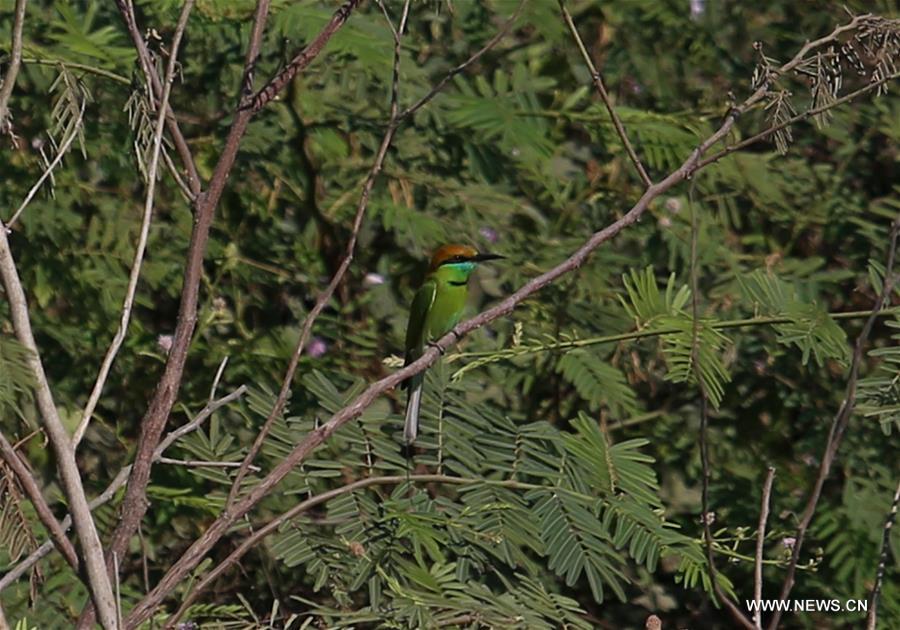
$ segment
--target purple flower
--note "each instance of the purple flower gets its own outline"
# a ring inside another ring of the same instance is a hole
[[[695,20],[702,16],[705,11],[705,0],[690,0],[690,11],[691,19]]]
[[[173,335],[159,335],[157,338],[157,345],[164,353],[168,354],[170,351],[173,344]]]
[[[791,536],[783,538],[781,542],[783,547],[789,550],[793,550],[796,543],[796,538]]]
[[[312,357],[318,358],[326,354],[328,347],[327,343],[321,337],[313,337],[309,342],[307,349],[308,354]]]
[[[479,234],[488,242],[492,244],[496,243],[499,239],[499,235],[495,229],[486,226],[479,229]]]

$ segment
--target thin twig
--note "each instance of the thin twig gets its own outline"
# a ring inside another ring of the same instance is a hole
[[[195,214],[189,249],[187,254],[177,323],[164,372],[142,421],[135,459],[122,508],[122,517],[112,536],[111,548],[119,553],[126,549],[147,508],[146,489],[149,482],[152,457],[180,388],[190,343],[196,324],[200,280],[202,276],[204,256],[215,211],[226,185],[243,137],[254,112],[253,78],[270,5],[269,0],[258,0],[245,58],[245,64],[236,111],[221,153],[214,169],[208,188],[195,202]],[[349,15],[347,5],[355,7],[359,0],[354,0],[340,8],[304,52],[297,68],[306,68],[320,53],[329,39],[342,27]],[[139,603],[126,620],[126,626],[137,612],[145,611]],[[134,31],[133,24],[129,24],[129,30]],[[125,0],[117,0],[121,7]],[[273,99],[277,90],[270,94]]]
[[[104,357],[97,377],[72,440],[74,450],[82,439],[101,396],[112,365],[127,333],[147,243],[155,199],[155,191],[164,130],[170,95],[177,68],[177,56],[194,0],[185,0],[172,40],[170,53],[166,69],[163,88],[154,133],[151,157],[147,173],[147,189],[140,231],[121,311],[119,327]]]
[[[23,57],[22,62],[27,65],[32,64],[66,68],[72,70],[77,70],[97,75],[128,86],[132,84],[131,78],[91,65],[73,62],[67,60],[52,58]]]
[[[492,362],[545,352],[556,352],[598,345],[643,339],[679,333],[677,328],[664,327],[662,328],[649,328],[611,335],[528,345],[521,345],[498,350],[461,352],[448,355],[446,359],[447,363],[470,358],[482,360],[468,363],[454,372],[451,378],[456,379],[475,366],[480,367]],[[784,316],[763,316],[710,322],[705,325],[712,330],[720,330],[794,323],[795,319]],[[900,314],[900,307],[894,307],[875,312],[871,310],[827,312],[828,317],[839,321],[866,318],[874,314],[877,318]]]
[[[0,434],[0,453],[8,466],[14,472],[35,510],[40,520],[48,531],[51,539],[66,561],[77,574],[79,566],[78,556],[70,541],[66,538],[65,533],[43,496],[32,473],[2,432]]]
[[[698,215],[693,198],[696,178],[691,181],[688,195],[691,219],[690,268],[692,320],[691,365],[700,394],[700,427],[699,442],[702,466],[701,519],[709,576],[716,598],[728,611],[734,620],[742,626],[752,630],[754,626],[746,616],[730,599],[719,584],[713,549],[713,535],[711,531],[711,525],[714,515],[709,506],[709,485],[711,473],[708,442],[709,406],[709,396],[699,363],[700,329],[698,242]]]
[[[894,495],[890,511],[885,519],[885,523],[882,532],[882,538],[878,564],[875,579],[869,599],[868,606],[867,622],[866,626],[867,630],[875,630],[877,619],[877,608],[880,591],[883,583],[887,562],[891,552],[890,543],[891,531],[896,519],[900,502],[900,481]]]
[[[143,72],[147,81],[151,97],[159,98],[164,91],[145,41],[136,20],[132,0],[116,0],[116,4],[124,21],[135,48]],[[201,192],[201,182],[192,153],[181,131],[173,110],[169,107],[165,108],[166,114],[166,123],[176,149],[187,174],[187,184],[191,192],[190,198],[194,200]]]
[[[498,31],[484,46],[462,63],[452,69],[426,94],[404,110],[398,116],[398,121],[402,121],[415,113],[434,98],[446,85],[451,79],[466,69],[499,43],[508,33],[520,14],[526,0],[521,0],[518,6]]]
[[[645,187],[652,185],[652,181],[646,171],[631,143],[622,122],[614,108],[604,84],[601,73],[597,70],[589,53],[565,4],[565,0],[558,0],[563,17],[578,47],[582,57],[589,70],[594,85],[609,114],[618,135],[628,155]]]
[[[703,159],[698,163],[697,168],[699,169],[717,161],[730,154],[757,143],[777,132],[796,123],[806,120],[878,89],[884,85],[900,78],[900,72],[886,76],[878,81],[870,82],[865,86],[847,94],[825,105],[809,109],[738,142],[731,145]]]
[[[270,431],[285,407],[292,383],[299,361],[319,314],[323,311],[348,270],[354,255],[356,245],[373,186],[381,170],[389,148],[397,129],[401,37],[405,29],[409,11],[410,0],[406,0],[398,28],[391,27],[395,38],[391,90],[390,116],[385,133],[361,192],[345,253],[338,268],[326,288],[318,297],[313,307],[305,319],[301,332],[292,354],[278,395],[270,412],[236,474],[226,502],[226,507],[232,505],[239,495],[241,484]]]
[[[220,408],[240,398],[247,390],[247,386],[243,385],[231,393],[217,400],[211,401],[189,422],[175,430],[171,431],[160,443],[154,454],[154,459],[158,461],[166,450],[176,441],[183,436],[200,428],[205,421]],[[7,572],[0,580],[0,592],[16,581],[38,562],[53,550],[54,546],[53,541],[46,541],[28,556]],[[130,465],[122,468],[102,493],[89,502],[89,509],[93,511],[113,499],[126,482],[131,469]],[[70,514],[65,516],[60,525],[64,531],[71,527],[72,521]]]
[[[845,396],[832,422],[817,476],[801,518],[795,535],[796,539],[779,599],[783,601],[788,598],[794,585],[796,570],[805,536],[815,514],[825,481],[828,477],[833,463],[855,408],[859,373],[865,346],[877,318],[874,313],[866,321],[855,343],[851,361]],[[889,239],[889,247],[882,289],[872,309],[876,313],[882,309],[887,302],[896,280],[893,272],[896,256],[898,237],[900,233],[900,216],[893,221]],[[770,630],[776,630],[783,612],[777,607],[767,627]]]
[[[76,137],[79,135],[79,130],[82,125],[87,99],[83,97],[78,117],[71,129],[71,133],[66,137],[57,152],[54,158],[50,163],[36,182],[31,188],[23,201],[9,220],[6,225],[6,230],[10,229],[32,200],[43,184],[51,175],[68,151]]]
[[[512,312],[518,304],[564,275],[582,266],[593,251],[639,220],[652,201],[693,174],[702,156],[729,134],[740,115],[764,99],[769,86],[761,85],[742,103],[732,108],[718,129],[689,154],[678,168],[643,192],[632,208],[616,221],[595,233],[567,258],[548,271],[532,279],[494,306],[461,323],[426,349],[420,358],[401,369],[371,384],[348,404],[333,414],[329,420],[319,425],[282,458],[273,469],[228,509],[209,525],[202,535],[169,568],[150,594],[134,607],[125,624],[133,627],[147,619],[169,593],[204,559],[211,548],[260,501],[270,493],[305,458],[345,424],[359,415],[381,395],[415,374],[419,374],[436,362],[442,353],[455,344],[466,334]],[[780,69],[786,71],[803,61],[800,53]],[[810,49],[808,43],[803,50]],[[823,38],[815,42],[827,41]]]
[[[237,468],[241,466],[241,462],[235,461],[219,461],[197,460],[184,460],[165,457],[160,457],[156,461],[162,464],[177,465],[187,467],[207,467],[230,468]],[[260,468],[256,466],[250,466],[249,469],[254,472],[259,472]]]
[[[757,531],[757,535],[754,570],[754,595],[755,607],[753,615],[753,621],[757,630],[762,630],[761,609],[763,578],[762,574],[765,533],[770,506],[770,500],[775,474],[775,467],[769,466],[767,472],[762,493],[759,522]]]
[[[22,60],[23,32],[27,0],[17,0],[12,31],[10,62],[6,75],[2,79],[0,86],[0,135],[4,135],[12,130],[8,105],[12,94]]]

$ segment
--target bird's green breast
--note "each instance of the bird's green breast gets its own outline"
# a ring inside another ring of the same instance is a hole
[[[476,266],[472,263],[464,264],[446,265],[441,267],[433,273],[434,280],[438,283],[434,302],[426,319],[426,332],[428,337],[433,340],[442,336],[448,332],[459,322],[465,306],[468,292],[467,285],[469,277]]]

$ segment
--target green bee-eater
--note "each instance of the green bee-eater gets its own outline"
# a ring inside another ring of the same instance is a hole
[[[502,258],[497,254],[480,253],[474,248],[465,245],[449,244],[441,247],[434,253],[426,279],[415,295],[411,306],[405,342],[405,364],[407,365],[420,357],[426,344],[438,339],[450,331],[459,321],[466,303],[469,278],[480,262]],[[419,373],[408,380],[409,395],[404,432],[404,439],[407,444],[414,442],[418,433],[419,410],[425,373]]]

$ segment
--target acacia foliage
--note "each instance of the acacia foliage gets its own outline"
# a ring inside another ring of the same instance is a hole
[[[652,611],[674,625],[713,627],[730,623],[711,603],[700,528],[699,375],[711,400],[711,502],[722,588],[743,598],[752,593],[752,536],[766,464],[778,469],[766,551],[766,595],[775,596],[791,538],[846,379],[850,344],[861,323],[829,314],[871,308],[883,280],[888,226],[899,210],[893,174],[900,104],[889,94],[835,109],[823,129],[801,124],[766,145],[726,157],[681,189],[652,205],[644,219],[594,254],[587,264],[488,329],[481,330],[429,374],[422,437],[411,461],[398,448],[403,396],[380,401],[302,464],[250,519],[261,523],[305,498],[365,477],[429,473],[446,476],[441,482],[376,485],[341,495],[288,524],[245,560],[231,587],[224,580],[188,612],[191,619],[226,624],[299,623],[310,617],[325,625],[590,626],[596,618],[636,626]],[[383,360],[401,347],[406,310],[428,249],[451,239],[504,253],[510,261],[478,271],[471,306],[489,303],[558,261],[633,204],[641,188],[553,2],[527,2],[511,34],[399,130],[371,200],[351,272],[316,325],[314,342],[301,361],[288,412],[276,424],[257,464],[267,470],[317,423],[388,367]],[[393,39],[374,3],[353,16],[320,59],[250,126],[216,218],[201,288],[202,303],[175,424],[203,405],[221,358],[230,357],[219,390],[248,383],[251,394],[178,443],[177,458],[238,462],[270,408],[302,319],[339,263],[360,188],[388,118]],[[70,152],[10,235],[57,404],[74,425],[116,324],[139,225],[152,119],[133,51],[112,4],[30,2],[27,13],[25,63],[12,103],[17,146],[3,148],[0,205],[5,220],[71,133]],[[761,65],[789,58],[803,41],[828,32],[845,17],[839,5],[706,3],[693,15],[686,3],[633,0],[626,3],[572,3],[573,15],[602,70],[635,146],[653,177],[675,168],[727,112],[729,89],[743,99]],[[853,422],[802,557],[796,597],[866,598],[877,566],[881,528],[897,478],[897,325],[890,319],[876,327]],[[160,374],[173,325],[192,216],[171,175],[163,171],[134,321],[79,457],[86,486],[99,491],[127,460],[146,403]],[[172,99],[204,177],[208,179],[231,115],[252,4],[199,2],[188,29]],[[122,599],[126,610],[143,592],[143,554],[150,584],[221,509],[231,479],[227,468],[156,466],[141,548],[123,563]],[[517,3],[415,3],[401,51],[401,108],[491,37]],[[7,613],[42,626],[77,615],[86,593],[59,558],[51,557],[35,580],[33,608],[26,580],[2,594]],[[269,76],[324,25],[334,7],[306,0],[275,3],[257,74]],[[6,431],[22,438],[36,425],[21,353],[4,324],[0,341],[0,404]],[[13,563],[43,532],[11,490],[0,513],[4,561]],[[740,122],[744,135],[829,96],[799,91],[790,103],[783,94]],[[163,36],[152,44],[162,61],[179,2],[139,2],[139,20]],[[35,437],[25,449],[54,501],[60,496],[47,453]],[[690,288],[692,214],[696,214],[701,318],[694,327]],[[881,619],[888,626],[900,619],[900,599],[892,563],[882,592]],[[855,625],[858,615],[801,616],[786,623]],[[780,319],[771,326],[730,327],[729,322],[759,316]],[[96,512],[102,533],[115,525],[114,504]],[[638,329],[646,336],[613,342],[605,337]],[[862,82],[845,63],[846,86]],[[0,41],[9,41],[9,20],[1,20]]]

